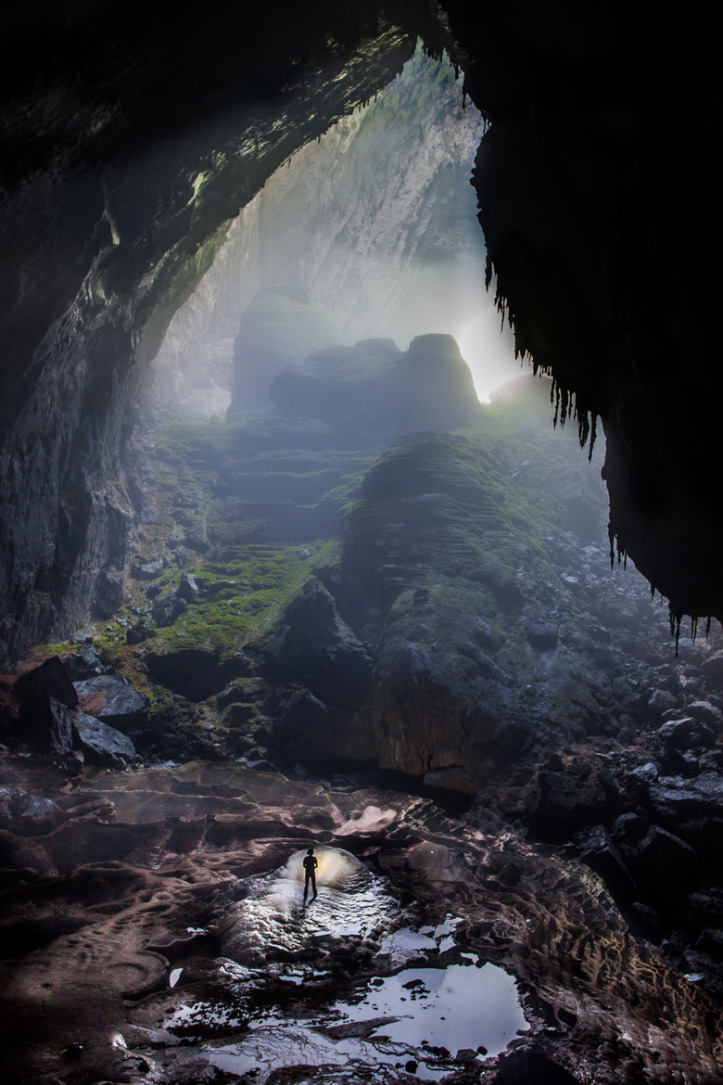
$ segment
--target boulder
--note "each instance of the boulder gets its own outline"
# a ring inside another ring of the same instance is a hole
[[[222,591],[229,589],[236,589],[237,585],[236,581],[228,580],[218,580],[201,584],[200,590],[206,598],[213,598]]]
[[[666,722],[658,729],[658,733],[666,748],[683,751],[702,746],[712,748],[715,743],[715,735],[705,724],[699,722],[690,715],[679,719]]]
[[[39,666],[21,675],[15,683],[15,692],[23,697],[44,698],[52,697],[71,708],[75,707],[78,701],[78,697],[71,678],[61,659],[57,656],[52,656]]]
[[[316,762],[325,764],[347,762],[368,762],[374,760],[375,754],[371,731],[371,713],[368,706],[358,710],[325,704],[306,689],[296,687],[283,698],[275,715],[273,730],[266,736],[262,730],[256,730],[257,740],[266,741],[273,755],[287,762]]]
[[[72,726],[74,711],[54,696],[34,696],[25,698],[19,710],[17,734],[20,742],[25,743],[37,752],[54,754],[71,753],[74,744]]]
[[[97,650],[92,644],[86,644],[78,651],[64,660],[65,667],[72,682],[80,681],[108,672],[111,668],[103,663]]]
[[[138,756],[133,742],[127,735],[103,722],[82,712],[74,712],[72,722],[76,746],[83,754],[86,762],[96,766],[122,770],[129,764],[137,762]]]
[[[641,816],[632,812],[628,812],[619,816],[613,824],[612,835],[618,846],[633,848],[637,847],[646,835],[650,824]]]
[[[131,645],[142,643],[147,640],[155,636],[155,631],[146,619],[142,619],[127,629],[126,636],[126,642]]]
[[[167,627],[174,623],[187,609],[187,603],[179,594],[177,588],[162,594],[154,601],[151,612],[154,623],[159,627]]]
[[[558,632],[557,625],[551,622],[542,620],[535,620],[529,622],[526,626],[525,631],[527,639],[532,646],[537,650],[541,652],[552,650],[556,647],[558,639]]]
[[[600,776],[585,765],[572,764],[563,772],[542,769],[538,774],[536,803],[531,811],[533,818],[553,830],[557,829],[567,831],[573,827],[586,825],[599,820],[609,807],[609,798]]]
[[[188,603],[195,602],[199,594],[199,587],[197,581],[189,572],[186,571],[181,574],[180,582],[176,591],[177,597]]]
[[[133,563],[131,569],[131,575],[137,579],[146,580],[153,580],[163,572],[164,564],[163,560],[159,558],[153,561]]]
[[[635,895],[635,883],[619,851],[602,825],[595,825],[575,833],[572,839],[579,849],[580,858],[598,874],[603,878],[607,886],[617,895],[628,897]]]
[[[220,666],[217,653],[200,649],[189,648],[168,652],[151,652],[145,658],[145,663],[152,678],[174,692],[193,701],[201,701],[223,689],[230,675],[225,676]]]
[[[665,711],[676,707],[676,699],[673,694],[666,690],[660,689],[654,689],[649,692],[647,700],[647,709],[650,716],[656,718],[661,719]]]
[[[367,649],[356,637],[351,628],[341,619],[332,596],[318,580],[312,579],[306,585],[301,595],[287,608],[276,636],[267,646],[268,659],[273,671],[285,682],[298,682],[329,704],[355,708],[371,702],[373,662]]]
[[[701,664],[700,668],[702,673],[705,678],[719,685],[723,682],[723,651],[717,651],[709,656]]]
[[[450,766],[428,772],[423,778],[424,786],[433,790],[440,790],[446,792],[455,792],[467,795],[473,795],[477,791],[475,782],[468,772],[460,766]]]
[[[698,700],[691,703],[686,706],[686,714],[692,717],[696,720],[713,728],[719,729],[723,720],[723,714],[717,706],[706,700]]]
[[[123,676],[118,674],[110,674],[96,677],[75,684],[81,711],[124,732],[147,721],[147,703],[145,697],[134,690]]]

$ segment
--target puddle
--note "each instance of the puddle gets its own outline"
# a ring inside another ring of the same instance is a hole
[[[317,900],[303,904],[303,849],[272,874],[249,879],[242,887],[246,895],[231,907],[218,927],[223,956],[214,960],[218,997],[192,986],[184,991],[182,969],[174,969],[168,980],[176,998],[165,1005],[163,1027],[198,1045],[211,1066],[262,1085],[283,1068],[314,1067],[314,1080],[334,1081],[384,1080],[398,1068],[427,1081],[441,1080],[465,1063],[502,1052],[518,1032],[527,1029],[513,976],[455,944],[455,931],[462,920],[449,915],[443,923],[414,928],[385,881],[349,853],[335,848],[317,848]],[[341,992],[333,977],[341,956],[350,972],[355,968],[365,960],[368,979]]]
[[[338,1003],[334,1006],[350,1021],[368,1020],[381,1016],[398,1018],[375,1029],[375,1033],[415,1047],[424,1044],[447,1048],[454,1056],[458,1050],[484,1047],[491,1056],[500,1053],[517,1033],[528,1026],[520,1006],[515,980],[501,968],[490,963],[481,964],[475,954],[465,954],[467,962],[442,968],[426,967],[410,968],[376,981],[362,1001],[354,1004]]]
[[[309,1065],[372,1071],[377,1067],[387,1066],[403,1068],[414,1062],[414,1074],[421,1080],[438,1081],[458,1067],[452,1061],[457,1053],[464,1051],[468,1060],[478,1050],[481,1057],[501,1053],[518,1032],[527,1028],[513,977],[494,964],[482,964],[475,954],[465,953],[465,962],[442,968],[412,966],[394,975],[371,980],[355,1000],[333,1002],[325,1016],[301,1021],[273,1012],[251,1023],[247,1036],[235,1043],[205,1048],[207,1060],[220,1069],[239,1075],[253,1072],[256,1085],[263,1085],[273,1071],[286,1067]]]

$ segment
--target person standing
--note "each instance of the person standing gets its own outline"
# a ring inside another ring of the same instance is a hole
[[[318,866],[318,861],[313,852],[313,847],[309,847],[306,855],[303,860],[303,864],[305,875],[305,880],[303,898],[305,904],[310,884],[313,891],[313,895],[312,899],[316,899],[318,895],[316,884],[316,869]]]

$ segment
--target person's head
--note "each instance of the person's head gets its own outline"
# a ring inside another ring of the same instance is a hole
[[[307,855],[312,855],[313,853],[313,847],[309,847],[307,851]]]

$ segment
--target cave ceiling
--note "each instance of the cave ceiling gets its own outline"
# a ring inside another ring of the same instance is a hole
[[[132,394],[170,319],[212,260],[228,224],[287,156],[387,84],[412,54],[418,38],[436,55],[445,47],[463,73],[465,90],[492,125],[479,150],[474,178],[497,303],[514,325],[518,349],[554,377],[562,415],[572,408],[583,434],[604,430],[612,541],[670,601],[673,615],[722,617],[717,430],[722,376],[716,359],[717,293],[715,258],[720,230],[714,148],[720,140],[721,100],[713,37],[689,10],[685,24],[652,20],[645,2],[584,5],[482,2],[283,3],[250,9],[211,1],[186,17],[169,18],[166,4],[108,2],[92,6],[78,2],[8,4],[2,13],[0,323],[3,393],[0,403],[0,585],[5,611],[0,624],[0,655],[9,659],[49,633],[67,630],[91,614],[110,614],[120,601],[133,518],[123,472]]]

